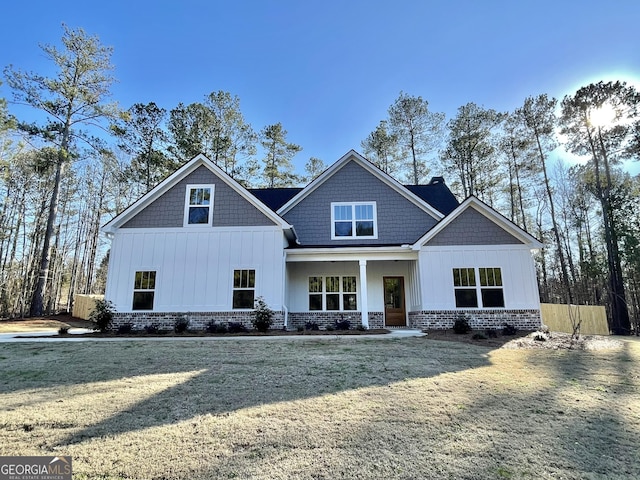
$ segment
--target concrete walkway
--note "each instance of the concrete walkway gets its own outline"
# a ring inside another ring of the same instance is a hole
[[[57,336],[57,331],[25,332],[6,333],[0,334],[0,343],[35,342],[77,342],[96,341],[100,342],[129,341],[217,341],[240,340],[244,341],[259,340],[290,340],[321,339],[330,340],[353,339],[372,339],[379,340],[426,336],[426,334],[417,329],[394,329],[388,334],[356,335],[285,335],[263,336],[185,336],[151,337],[147,336],[131,337],[124,336],[120,337],[94,337],[80,334],[92,332],[91,330],[79,328],[69,329],[70,336]]]

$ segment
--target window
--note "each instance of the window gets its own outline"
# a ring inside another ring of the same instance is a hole
[[[185,213],[184,226],[195,226],[199,225],[204,226],[211,225],[213,214],[213,199],[214,185],[187,185],[185,204]]]
[[[478,307],[476,285],[475,272],[473,268],[454,268],[453,271],[456,307],[461,308],[474,308]]]
[[[377,238],[377,215],[375,202],[361,202],[357,203],[331,203],[332,211],[332,239],[369,238]]]
[[[472,268],[454,268],[453,272],[454,288],[456,307],[461,308],[504,308],[504,296],[503,291],[501,269],[496,267],[483,267],[478,269],[478,278],[476,278],[476,269]],[[480,297],[481,305],[477,302]]]
[[[255,291],[255,270],[249,269],[243,269],[241,270],[234,270],[233,287],[233,309],[254,309]]]
[[[309,310],[330,311],[340,311],[357,310],[357,299],[356,276],[329,276],[325,277],[319,276],[313,276],[309,278]]]
[[[502,285],[501,268],[480,268],[479,270],[482,302],[483,307],[488,308],[499,308],[504,307],[504,298]]]
[[[132,310],[153,310],[156,275],[156,271],[136,271],[134,282],[133,303]]]

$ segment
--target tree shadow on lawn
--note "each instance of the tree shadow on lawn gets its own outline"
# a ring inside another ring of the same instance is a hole
[[[535,350],[531,351],[492,351],[488,362],[480,361],[463,369],[449,369],[462,375],[444,375],[426,385],[417,377],[409,378],[407,387],[398,386],[385,396],[385,403],[360,422],[355,430],[336,428],[333,446],[313,445],[305,451],[303,447],[285,453],[281,450],[261,447],[259,438],[244,451],[221,458],[212,458],[208,466],[192,478],[216,478],[236,474],[253,478],[272,467],[283,457],[300,460],[293,468],[288,461],[281,468],[292,468],[291,474],[329,472],[337,478],[433,478],[487,479],[504,478],[640,478],[640,457],[635,439],[640,425],[637,411],[640,383],[630,370],[640,359],[640,349],[633,350],[626,345],[620,350],[596,352]],[[270,439],[270,444],[288,444],[290,439]],[[381,425],[381,419],[392,419],[390,428]],[[434,400],[424,400],[424,394],[430,390]],[[516,360],[515,354],[527,355],[523,361]],[[631,415],[635,424],[625,423]],[[510,367],[518,371],[506,374]],[[462,381],[467,388],[457,388]],[[448,395],[452,390],[462,395]]]
[[[191,372],[204,369],[204,371],[159,392],[65,438],[57,445],[70,445],[98,437],[111,436],[157,426],[170,425],[202,415],[220,415],[250,407],[315,397],[360,388],[382,386],[409,379],[426,378],[445,373],[480,367],[488,363],[488,349],[445,342],[427,342],[422,338],[381,340],[351,339],[339,337],[337,339],[263,343],[247,342],[204,343],[197,347],[193,344],[181,344],[180,356],[173,352],[174,363],[164,361],[161,369],[135,367],[131,377],[152,373]],[[159,359],[143,355],[139,362],[152,362]],[[159,352],[168,347],[166,343],[155,344]],[[87,381],[79,376],[78,381]]]
[[[503,386],[509,391],[487,390],[459,412],[457,423],[468,426],[480,422],[487,431],[486,442],[474,462],[469,478],[525,477],[538,478],[640,478],[640,454],[637,449],[637,434],[640,424],[638,415],[640,382],[632,370],[640,359],[640,349],[626,343],[621,349],[594,351],[554,351],[544,350],[530,351],[525,368],[522,372],[521,386]],[[499,424],[511,426],[508,430],[501,432],[493,429],[492,420]],[[493,419],[486,419],[487,411],[498,412]],[[454,441],[444,448],[457,449]]]

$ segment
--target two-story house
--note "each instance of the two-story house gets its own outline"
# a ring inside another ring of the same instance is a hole
[[[311,321],[325,326],[343,318],[369,328],[392,327],[449,328],[459,315],[467,315],[473,327],[500,327],[505,323],[532,330],[541,324],[538,290],[532,252],[542,247],[542,243],[473,196],[459,204],[439,176],[426,185],[403,186],[356,152],[350,151],[304,188],[245,189],[202,155],[195,157],[102,228],[111,241],[106,297],[116,308],[115,325],[127,322],[142,325],[153,323],[170,328],[177,319],[187,317],[193,326],[204,327],[211,321],[251,323],[255,298],[262,297],[276,313],[276,327],[295,328]]]

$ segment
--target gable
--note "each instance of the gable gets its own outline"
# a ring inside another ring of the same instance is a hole
[[[437,220],[428,210],[405,196],[378,175],[374,174],[357,161],[353,159],[343,163],[339,169],[325,179],[282,214],[286,221],[294,226],[301,246],[396,245],[413,243],[436,224]],[[377,239],[367,239],[331,240],[331,206],[332,202],[375,202],[377,213]]]
[[[444,228],[425,244],[433,246],[474,245],[502,245],[525,244],[520,240],[481,213],[473,207],[469,207],[462,212]]]
[[[213,226],[269,226],[276,225],[274,221],[268,217],[234,190],[223,180],[208,168],[201,164],[192,172],[187,175],[125,223],[121,228],[149,228],[182,227],[184,220],[185,196],[187,185],[192,184],[215,184],[214,190],[213,208]]]

